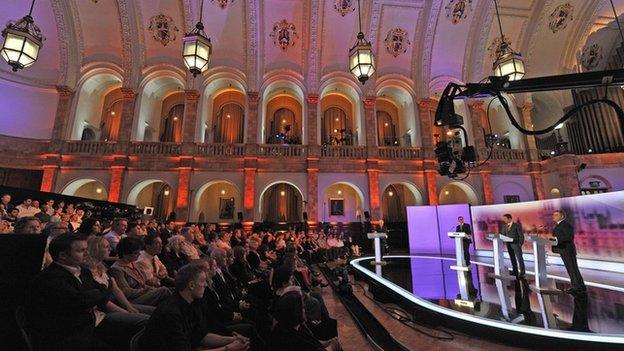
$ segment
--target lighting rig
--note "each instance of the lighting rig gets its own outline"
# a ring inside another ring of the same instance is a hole
[[[596,104],[606,104],[615,110],[619,119],[621,131],[624,135],[624,111],[617,103],[607,98],[606,89],[611,86],[624,86],[624,69],[600,71],[541,77],[532,78],[515,81],[509,81],[508,77],[490,77],[487,83],[470,83],[463,85],[449,83],[441,96],[435,116],[434,126],[441,128],[461,129],[464,133],[465,145],[462,150],[453,150],[447,141],[440,141],[436,143],[435,153],[439,164],[439,174],[454,178],[484,164],[488,161],[489,157],[479,164],[474,146],[470,146],[467,134],[462,126],[464,122],[464,118],[455,112],[454,100],[459,99],[492,97],[498,100],[504,109],[512,125],[522,133],[528,135],[540,135],[552,132],[556,128],[585,107]],[[538,130],[531,130],[523,128],[514,117],[507,100],[502,94],[525,93],[559,90],[590,88],[598,88],[605,87],[605,94],[603,98],[594,99],[575,106],[552,125],[544,129]]]

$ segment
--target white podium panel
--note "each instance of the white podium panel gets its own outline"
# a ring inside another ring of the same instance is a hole
[[[371,262],[371,264],[376,265],[383,265],[387,263],[382,260],[382,258],[381,239],[385,239],[389,236],[385,233],[379,233],[376,232],[372,233],[368,233],[367,235],[368,239],[372,239],[374,244],[375,260]]]
[[[504,249],[505,243],[511,242],[514,240],[506,235],[491,233],[493,234],[488,234],[487,239],[493,241],[494,265],[494,278],[510,280],[516,279],[509,275],[508,267],[504,259]]]
[[[526,239],[532,242],[534,258],[534,262],[535,284],[534,289],[542,293],[557,292],[552,283],[548,281],[546,267],[547,267],[546,250],[546,246],[552,246],[557,244],[556,240],[545,239],[541,237],[528,235]]]
[[[465,239],[469,239],[472,237],[462,232],[448,232],[447,234],[449,238],[455,238],[456,254],[456,262],[457,262],[455,266],[451,266],[450,268],[455,270],[468,271],[468,266],[465,260],[463,241]]]

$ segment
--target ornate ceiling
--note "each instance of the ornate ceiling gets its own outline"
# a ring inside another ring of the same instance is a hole
[[[36,65],[14,74],[4,65],[0,66],[0,78],[37,86],[65,85],[73,87],[84,72],[96,67],[113,67],[123,75],[125,86],[137,88],[146,72],[160,67],[184,71],[181,58],[182,36],[193,27],[199,16],[199,0],[38,0],[33,16],[47,38]],[[358,33],[357,0],[204,0],[204,29],[214,44],[210,72],[226,68],[244,77],[249,91],[260,91],[266,78],[277,72],[289,74],[303,81],[308,93],[318,93],[323,81],[332,76],[347,75],[347,54]],[[440,91],[448,81],[479,81],[491,73],[492,58],[488,49],[499,34],[492,0],[361,0],[363,33],[373,44],[377,59],[377,74],[364,88],[372,90],[381,80],[397,78],[412,86],[416,97],[425,97]],[[513,47],[526,57],[528,76],[550,75],[578,70],[582,50],[590,34],[613,26],[609,0],[500,0],[503,29]],[[3,0],[0,6],[0,24],[26,15],[28,5],[24,0]],[[618,13],[624,12],[624,0],[615,0]]]

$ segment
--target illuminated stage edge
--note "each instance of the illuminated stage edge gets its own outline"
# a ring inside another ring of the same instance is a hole
[[[390,295],[395,297],[397,304],[405,306],[406,304],[439,319],[443,325],[460,330],[481,338],[493,339],[498,341],[509,340],[524,340],[520,344],[525,347],[536,347],[541,349],[547,345],[549,349],[576,349],[617,350],[624,350],[624,334],[597,334],[549,329],[509,323],[467,314],[443,307],[414,295],[391,281],[377,275],[362,263],[375,257],[361,257],[351,261],[350,265],[354,268],[359,278],[364,280],[373,281],[379,285]],[[384,258],[403,258],[436,259],[449,260],[446,258],[433,256],[407,255],[398,255],[396,256],[384,256]],[[622,291],[617,287],[609,287],[616,291]],[[602,284],[594,284],[605,288],[609,288]],[[487,267],[487,264],[476,263]],[[518,347],[518,342],[513,344]]]

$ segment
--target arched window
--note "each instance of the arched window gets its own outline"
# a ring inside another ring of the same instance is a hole
[[[352,121],[340,107],[330,107],[323,114],[323,125],[321,133],[322,140],[322,144],[335,145],[355,145],[354,134],[352,128]]]
[[[113,102],[113,103],[106,107],[104,109],[100,126],[101,133],[100,136],[100,140],[105,141],[116,141],[118,137],[120,126],[122,102],[121,100],[117,100]]]
[[[178,143],[181,142],[182,130],[184,111],[184,104],[177,104],[171,108],[163,120],[161,129],[160,138],[160,142],[174,142]]]
[[[270,126],[270,133],[268,137],[268,143],[277,144],[301,144],[301,137],[299,134],[301,127],[293,111],[287,108],[279,108],[274,114]]]
[[[377,111],[377,123],[378,145],[381,146],[399,146],[399,142],[397,136],[397,132],[398,126],[395,125],[391,116],[388,112],[384,111]]]
[[[244,119],[244,111],[243,107],[236,103],[227,103],[220,108],[215,119],[213,139],[215,143],[243,143]]]

